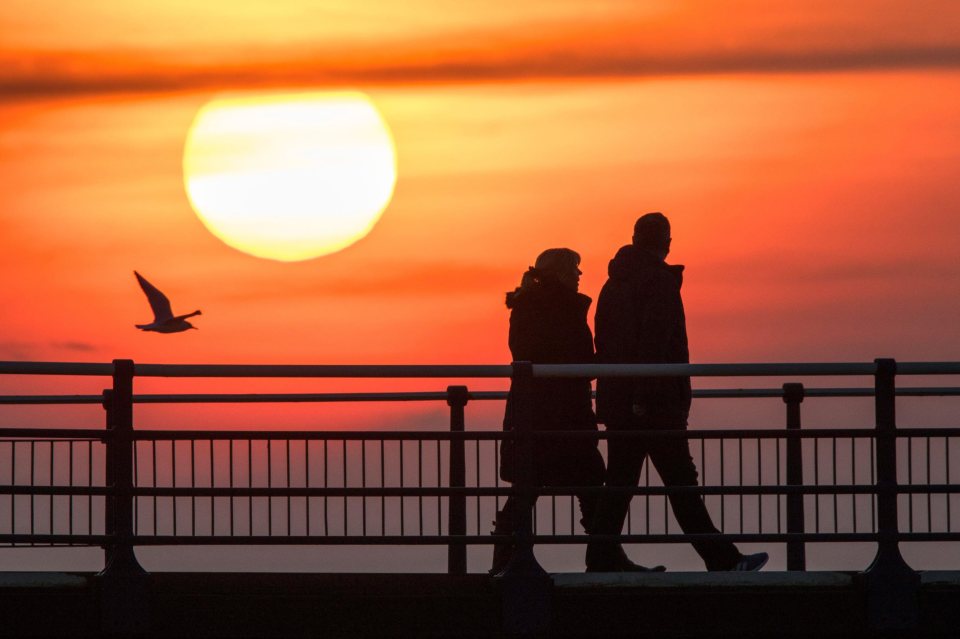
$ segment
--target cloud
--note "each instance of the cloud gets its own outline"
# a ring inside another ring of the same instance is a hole
[[[99,349],[96,345],[88,342],[72,341],[35,342],[27,341],[7,341],[0,343],[0,359],[20,361],[54,358],[65,351],[75,353],[93,353]]]
[[[76,341],[64,341],[60,342],[53,342],[49,345],[55,349],[60,350],[65,350],[77,352],[93,352],[97,350],[97,347],[91,343]]]
[[[653,53],[631,50],[587,52],[581,47],[502,55],[462,56],[439,60],[400,57],[398,63],[374,60],[363,64],[354,59],[332,60],[321,54],[279,62],[215,65],[204,67],[157,65],[131,58],[123,67],[103,64],[102,56],[86,59],[65,53],[28,63],[19,58],[0,55],[0,97],[8,98],[79,93],[158,92],[199,89],[246,88],[359,84],[393,84],[504,81],[528,79],[639,77],[742,73],[795,73],[913,69],[960,69],[960,46],[891,46],[802,50],[738,49],[699,53]]]
[[[7,360],[12,360],[16,361],[29,360],[35,358],[37,353],[35,344],[31,344],[26,342],[14,341],[8,341],[6,342],[0,342],[0,358]]]

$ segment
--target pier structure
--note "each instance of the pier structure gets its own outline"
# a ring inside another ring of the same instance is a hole
[[[955,386],[900,384],[899,379],[948,379],[960,373],[960,363],[875,361],[862,363],[601,365],[390,365],[386,366],[138,364],[126,359],[103,363],[0,362],[0,376],[100,376],[109,381],[101,395],[8,394],[0,396],[0,406],[101,404],[103,425],[0,427],[0,571],[5,547],[87,546],[104,548],[104,565],[98,573],[0,572],[0,608],[13,636],[181,636],[559,636],[954,636],[960,615],[960,558],[946,554],[942,571],[917,571],[902,558],[901,543],[952,545],[959,541],[957,486],[960,428],[946,424],[904,428],[896,422],[897,399],[960,396]],[[588,538],[574,516],[574,493],[601,488],[533,486],[521,468],[513,485],[498,481],[499,443],[509,438],[528,451],[548,437],[618,437],[680,437],[689,439],[701,471],[700,487],[665,487],[649,474],[632,492],[635,506],[621,535],[608,537],[624,543],[689,543],[664,506],[672,492],[693,491],[703,496],[724,538],[735,542],[784,547],[785,564],[760,573],[548,574],[538,563],[533,546],[583,544]],[[789,380],[776,387],[699,389],[693,395],[701,399],[752,399],[783,402],[783,421],[765,428],[712,428],[681,431],[572,433],[533,431],[529,411],[515,431],[471,427],[469,405],[505,399],[504,391],[471,390],[467,379],[511,378],[523,411],[524,390],[534,378],[686,375],[709,380]],[[432,574],[147,573],[138,562],[136,548],[148,546],[375,546],[445,546],[446,566]],[[133,409],[139,405],[289,403],[443,402],[450,412],[447,429],[293,430],[137,428]],[[141,394],[134,391],[136,379],[337,378],[457,380],[441,391],[421,392]],[[524,492],[541,496],[535,514],[514,532],[515,559],[500,576],[468,571],[468,551],[505,541],[489,533],[490,516],[509,495]],[[873,398],[871,427],[802,427],[802,407],[806,399]],[[806,571],[810,544],[873,543],[876,557],[860,571]],[[798,380],[852,379],[858,384],[827,385]]]

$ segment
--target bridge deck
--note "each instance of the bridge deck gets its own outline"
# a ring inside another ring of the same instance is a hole
[[[149,624],[139,626],[147,637],[201,636],[216,637],[505,637],[501,581],[482,575],[397,574],[155,573],[148,576],[147,588],[131,604],[137,614],[149,614]],[[670,573],[651,575],[603,574],[552,574],[550,637],[714,637],[718,636],[839,637],[889,636],[871,630],[863,574],[836,572],[769,572],[744,574]],[[93,574],[37,573],[0,573],[0,614],[3,636],[104,636],[105,582]],[[902,635],[954,637],[960,621],[960,572],[921,572],[919,625]]]

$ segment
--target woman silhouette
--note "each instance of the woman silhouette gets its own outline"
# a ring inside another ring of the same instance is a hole
[[[535,363],[588,363],[594,360],[593,337],[586,320],[591,298],[578,292],[580,276],[580,257],[575,251],[565,248],[552,248],[541,253],[533,266],[523,275],[520,287],[506,295],[506,304],[510,311],[509,347],[514,361],[527,361]],[[533,429],[544,431],[597,431],[597,421],[593,410],[591,382],[586,378],[535,378],[532,383]],[[567,438],[558,440],[537,440],[533,470],[535,483],[541,486],[591,487],[603,485],[605,469],[595,438]],[[521,508],[532,508],[535,504],[511,495],[496,516],[493,534],[512,535]],[[505,481],[514,482],[516,459],[514,442],[507,440],[501,444],[500,478]],[[597,494],[578,494],[582,525],[589,532],[598,498]],[[499,543],[494,546],[492,574],[501,572],[511,558],[513,549],[510,543]],[[513,414],[516,399],[512,387],[507,400],[504,430],[514,429]],[[644,571],[648,569],[631,562],[621,550],[615,567],[621,571]]]

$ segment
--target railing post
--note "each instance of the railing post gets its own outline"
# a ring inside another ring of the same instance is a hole
[[[531,362],[513,362],[511,388],[514,429],[516,437],[514,459],[515,463],[514,500],[518,505],[515,513],[514,548],[511,558],[500,577],[503,629],[508,636],[528,636],[541,634],[550,626],[552,615],[552,581],[534,556],[532,537],[532,512],[536,496],[535,449],[532,434],[535,417],[533,407],[533,368]]]
[[[100,574],[100,592],[103,630],[107,635],[126,636],[146,633],[149,626],[149,586],[146,573],[137,560],[133,547],[134,528],[133,515],[133,459],[134,451],[133,428],[133,380],[135,368],[133,360],[114,360],[113,388],[104,392],[104,403],[107,413],[108,430],[106,460],[106,479],[111,494],[107,497],[105,509],[105,531],[112,538],[106,550],[106,566]]]
[[[865,573],[871,624],[880,630],[908,630],[917,626],[919,615],[917,597],[919,586],[919,576],[904,560],[899,550],[896,441],[896,362],[892,359],[877,359],[875,376],[876,456],[876,486],[878,547],[876,557]]]
[[[465,407],[469,398],[467,386],[447,386],[447,403],[450,408],[450,433],[463,433],[465,429]],[[451,438],[450,445],[449,474],[449,487],[454,488],[465,488],[465,441],[461,438]],[[462,494],[450,495],[448,513],[448,531],[451,536],[466,534],[466,496]],[[461,542],[449,542],[448,547],[448,574],[467,574],[467,557],[465,544]]]
[[[801,414],[800,405],[803,401],[806,392],[802,383],[784,383],[783,388],[783,400],[786,405],[786,427],[788,431],[799,431],[801,427]],[[802,440],[796,437],[788,437],[786,443],[786,482],[788,486],[803,486]],[[789,493],[786,498],[787,522],[787,534],[802,534],[805,528],[804,496],[798,493]],[[805,545],[803,541],[791,540],[787,542],[787,571],[802,571],[806,570],[805,555]]]

